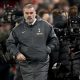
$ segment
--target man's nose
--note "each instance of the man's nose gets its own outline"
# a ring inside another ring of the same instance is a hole
[[[29,16],[31,16],[30,12],[28,15]]]

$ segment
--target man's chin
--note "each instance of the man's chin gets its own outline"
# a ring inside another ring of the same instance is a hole
[[[33,21],[31,20],[28,21],[29,23],[33,23]]]
[[[32,22],[28,22],[28,24],[32,24]]]
[[[26,22],[29,24],[33,23],[33,20],[27,20]]]

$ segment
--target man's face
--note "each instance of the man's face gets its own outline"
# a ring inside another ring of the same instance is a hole
[[[23,11],[25,20],[29,23],[32,23],[34,20],[36,16],[36,12],[34,8],[24,8]]]

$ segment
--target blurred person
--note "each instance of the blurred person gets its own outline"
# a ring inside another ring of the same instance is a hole
[[[68,16],[69,8],[69,3],[68,2],[64,2],[62,5],[62,7],[61,11],[62,9],[61,13],[64,20],[64,21],[68,20]]]
[[[78,7],[76,5],[72,5],[74,6],[71,6],[69,10],[69,14],[70,16],[74,16],[78,15]]]
[[[50,24],[54,25],[53,24],[53,13],[52,12],[54,7],[53,4],[48,4],[47,8],[49,16],[50,16],[50,21],[49,19]]]
[[[4,13],[4,9],[0,7],[0,15],[1,17]]]
[[[61,10],[59,9],[54,9],[53,12],[53,23],[55,26],[53,27],[60,28],[64,27],[64,23],[63,18],[61,14]]]
[[[68,26],[69,27],[70,35],[71,48],[70,49],[71,53],[71,57],[72,55],[74,60],[73,61],[73,73],[74,73],[73,77],[76,75],[79,79],[80,73],[80,62],[79,64],[80,61],[79,56],[80,58],[79,52],[80,54],[79,50],[80,52],[80,35],[79,37],[80,33],[80,18],[78,14],[78,8],[75,4],[74,6],[70,7],[69,12]],[[76,55],[76,53],[77,53],[77,54]],[[73,57],[73,55],[74,55],[74,56]],[[78,59],[75,59],[76,58]]]
[[[53,3],[56,4],[60,2],[60,0],[52,0]]]
[[[48,13],[45,13],[43,16],[43,20],[48,21],[50,24],[50,20],[49,22],[50,18],[50,17]]]
[[[58,37],[59,41],[59,50],[58,63],[60,63],[60,65],[58,69],[54,71],[53,72],[55,76],[55,79],[57,80],[61,80],[59,79],[64,80],[65,76],[66,78],[67,73],[69,73],[69,68],[70,70],[69,65],[69,56],[68,58],[69,50],[69,43],[66,33],[67,26],[65,21],[64,21],[61,13],[61,9],[55,9],[53,10],[53,14],[54,28],[55,32]]]
[[[71,32],[73,33],[74,32],[73,29],[75,29],[75,30],[79,29],[80,25],[80,17],[78,13],[78,8],[75,4],[74,6],[70,7],[69,11],[68,22],[68,26],[70,29],[69,30],[73,30]],[[71,28],[72,28],[72,29],[71,29]]]
[[[52,0],[53,6],[54,4],[54,9],[62,9],[63,8],[63,4],[66,2],[69,2],[66,0]]]
[[[7,59],[5,55],[7,51],[6,48],[6,39],[8,38],[9,34],[9,33],[11,26],[7,26],[4,24],[9,24],[7,22],[3,21],[2,22],[0,18],[0,80],[9,80],[10,79],[9,74],[10,65],[8,64]]]
[[[14,57],[15,55],[15,59],[17,62],[17,64],[19,67],[17,70],[21,71],[16,73],[18,73],[19,76],[20,72],[21,72],[22,79],[21,78],[17,78],[17,80],[43,80],[47,80],[49,64],[49,55],[52,51],[57,50],[58,44],[58,40],[56,35],[51,25],[41,19],[42,18],[36,17],[36,12],[33,5],[31,4],[26,4],[25,6],[24,4],[23,10],[24,18],[18,26],[13,29],[8,39],[7,40],[7,50],[12,54],[13,54]]]
[[[51,1],[53,4],[55,9],[58,8],[59,9],[61,5],[60,5],[62,0],[51,0]]]
[[[49,22],[50,18],[48,11],[44,10],[46,9],[41,9],[38,13],[39,16],[44,20]]]

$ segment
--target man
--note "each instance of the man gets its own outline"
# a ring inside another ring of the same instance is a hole
[[[19,66],[21,74],[23,80],[47,80],[47,76],[49,64],[49,56],[48,56],[51,51],[53,51],[57,49],[58,44],[58,40],[55,33],[54,34],[54,30],[53,30],[51,25],[44,21],[40,18],[36,17],[36,12],[33,5],[32,4],[28,4],[24,6],[23,9],[24,18],[18,26],[13,29],[8,39],[7,40],[7,50],[11,53],[12,53],[16,60]],[[20,80],[19,78],[18,80]]]

